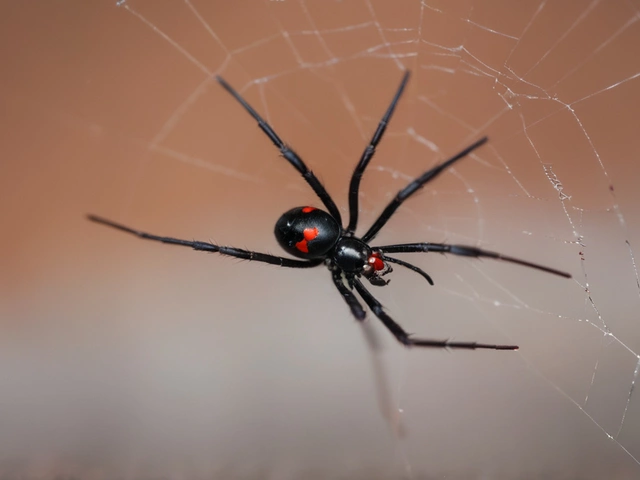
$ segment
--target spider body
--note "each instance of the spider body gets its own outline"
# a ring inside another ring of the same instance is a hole
[[[375,256],[372,248],[359,238],[345,234],[344,230],[329,213],[315,207],[307,206],[294,208],[284,213],[277,221],[274,231],[275,237],[282,248],[293,256],[306,259],[314,259],[321,258],[330,269],[336,268],[347,274],[363,275],[370,277],[374,272],[383,270],[385,266],[379,255]]]
[[[324,261],[330,269],[344,273],[346,279],[351,283],[353,278],[363,276],[373,285],[378,286],[383,286],[389,283],[380,277],[392,271],[390,265],[383,261],[381,254],[373,249],[361,239],[354,236],[343,235],[339,239],[333,251],[330,259]]]
[[[270,125],[257,113],[239,93],[220,77],[215,77],[221,86],[234,97],[253,118],[264,133],[279,150],[282,157],[299,172],[325,206],[326,210],[308,206],[294,208],[284,213],[276,223],[274,231],[277,241],[286,252],[300,260],[199,241],[192,241],[149,234],[94,215],[88,215],[89,220],[147,239],[169,244],[191,247],[195,250],[213,252],[232,257],[271,264],[288,268],[309,268],[324,264],[329,268],[334,285],[356,319],[362,321],[366,315],[364,308],[356,296],[354,290],[396,339],[405,346],[442,348],[516,350],[517,346],[416,338],[411,336],[386,313],[380,303],[359,280],[363,277],[376,287],[389,284],[381,277],[393,271],[390,264],[399,265],[420,275],[432,286],[434,281],[424,270],[401,259],[389,256],[390,253],[434,252],[477,258],[491,258],[520,265],[567,278],[572,276],[559,270],[472,246],[425,242],[378,246],[371,246],[370,243],[404,201],[455,163],[486,143],[487,138],[483,137],[447,160],[426,171],[400,190],[361,238],[355,235],[359,215],[358,198],[361,178],[375,152],[410,76],[406,71],[397,91],[354,171],[349,186],[349,224],[344,228],[339,209],[324,187],[299,156],[281,140]]]
[[[300,258],[309,259],[324,258],[336,244],[342,233],[342,228],[330,214],[315,207],[306,206],[293,208],[282,215],[276,223],[274,233],[278,242],[283,249],[292,255]]]
[[[369,258],[371,258],[373,253],[371,247],[358,238],[350,236],[343,236],[338,240],[331,259],[332,263],[330,265],[338,268],[348,275],[358,275],[362,274],[368,265]]]

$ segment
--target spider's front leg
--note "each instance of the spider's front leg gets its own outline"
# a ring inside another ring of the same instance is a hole
[[[353,278],[352,283],[356,290],[376,316],[380,319],[385,326],[396,338],[399,342],[408,347],[412,346],[438,348],[452,348],[473,350],[478,349],[511,350],[516,350],[520,347],[513,345],[505,345],[487,344],[475,342],[461,342],[446,340],[439,340],[419,338],[412,337],[384,311],[382,306],[378,300],[365,288],[358,278]]]
[[[331,272],[334,284],[357,320],[362,321],[365,317],[365,310],[352,291],[355,289],[368,306],[400,343],[406,346],[414,346],[438,348],[479,349],[516,350],[518,346],[486,344],[474,342],[457,342],[446,340],[438,340],[413,338],[385,312],[379,301],[365,288],[360,279],[364,275],[373,285],[382,286],[388,284],[380,276],[381,272],[388,273],[392,270],[383,259],[388,259],[380,250],[372,249],[358,238],[352,237],[340,237],[332,257],[324,262]],[[429,276],[418,268],[404,262],[395,262],[411,269],[424,276],[427,280],[431,280]]]
[[[459,256],[474,258],[490,258],[515,264],[539,270],[548,273],[567,278],[572,278],[571,274],[554,268],[544,266],[539,264],[509,256],[496,252],[481,249],[474,246],[450,244],[421,242],[419,243],[388,245],[376,247],[380,252],[384,252],[383,257],[387,259],[386,254],[389,253],[435,252],[445,254],[451,254]],[[393,261],[398,262],[397,258]]]

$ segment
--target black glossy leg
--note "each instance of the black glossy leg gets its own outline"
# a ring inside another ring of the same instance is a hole
[[[309,169],[299,156],[283,142],[273,129],[249,104],[242,96],[221,77],[217,75],[216,79],[245,109],[253,118],[257,121],[258,125],[280,151],[283,156],[303,177],[312,188],[334,218],[342,227],[342,222],[340,213],[335,203],[313,172]]]
[[[436,243],[424,243],[399,244],[376,247],[375,248],[384,254],[389,253],[431,252],[448,253],[461,256],[479,258],[490,258],[508,262],[543,271],[549,273],[567,278],[571,278],[571,274],[556,269],[508,256],[495,252],[484,250],[473,246],[455,245]]]
[[[365,320],[366,312],[353,293],[344,283],[342,279],[342,274],[340,270],[333,270],[332,275],[333,281],[339,292],[351,310],[352,313],[357,320]]]
[[[353,283],[355,288],[368,306],[400,343],[406,346],[414,346],[435,348],[468,349],[472,350],[479,349],[508,350],[516,350],[520,347],[513,345],[502,345],[486,344],[474,342],[461,342],[445,340],[440,340],[413,338],[408,334],[388,315],[384,311],[380,303],[364,286],[357,278],[353,278]]]
[[[488,138],[484,137],[441,164],[436,166],[415,179],[404,188],[398,192],[396,196],[387,206],[379,217],[361,239],[367,243],[374,238],[379,231],[386,223],[405,200],[422,187],[456,162],[463,158],[482,145],[487,142]]]
[[[403,77],[396,93],[390,105],[381,120],[369,144],[365,149],[359,162],[355,169],[350,182],[349,191],[349,211],[350,217],[349,224],[347,228],[347,234],[353,234],[357,226],[358,219],[359,199],[359,190],[361,179],[366,168],[375,153],[378,144],[382,138],[388,124],[410,76],[410,72],[406,71]]]
[[[88,219],[94,222],[120,230],[134,235],[141,238],[162,242],[163,243],[190,247],[195,250],[213,252],[228,256],[239,258],[252,261],[256,261],[291,268],[307,268],[314,267],[322,263],[322,259],[310,261],[297,260],[225,246],[219,246],[211,243],[199,241],[191,241],[154,235],[127,227],[121,224],[93,215],[87,215]]]

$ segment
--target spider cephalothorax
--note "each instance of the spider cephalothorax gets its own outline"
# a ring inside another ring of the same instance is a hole
[[[569,274],[558,270],[471,246],[427,242],[377,246],[371,246],[370,243],[403,202],[449,167],[485,143],[487,138],[482,138],[449,159],[425,172],[399,191],[364,235],[358,238],[355,234],[358,221],[358,197],[361,178],[381,139],[409,78],[408,70],[404,75],[397,91],[354,171],[349,186],[349,224],[343,227],[340,211],[327,191],[298,155],[283,142],[275,132],[235,89],[219,76],[215,78],[247,111],[288,162],[299,172],[321,200],[327,211],[312,206],[296,207],[283,214],[277,222],[274,231],[277,240],[285,251],[299,260],[198,241],[191,241],[145,233],[94,215],[87,216],[90,220],[145,238],[165,243],[191,247],[196,250],[215,252],[229,256],[292,268],[307,268],[325,264],[331,272],[334,284],[357,320],[365,319],[365,310],[353,292],[354,289],[390,332],[404,345],[443,348],[515,350],[517,346],[425,339],[410,337],[383,309],[380,303],[366,288],[359,279],[364,276],[372,285],[383,286],[389,283],[381,277],[392,271],[391,263],[404,267],[420,275],[433,286],[432,278],[419,267],[389,255],[393,253],[436,252],[476,258],[483,257],[506,261],[568,278]]]

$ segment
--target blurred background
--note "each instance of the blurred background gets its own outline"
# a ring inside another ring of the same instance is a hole
[[[1,60],[0,201],[3,230],[0,242],[0,473],[2,479],[421,478],[637,478],[640,474],[640,399],[634,390],[640,368],[640,284],[638,280],[640,145],[640,5],[635,1],[317,1],[82,1],[4,2],[0,9]],[[485,134],[491,141],[406,202],[373,244],[426,241],[467,243],[566,270],[574,276],[571,281],[513,265],[430,254],[402,256],[431,273],[435,287],[405,269],[396,269],[388,288],[370,288],[400,325],[421,336],[520,345],[519,352],[405,350],[370,315],[365,332],[354,320],[323,267],[298,272],[150,242],[86,221],[91,212],[149,232],[280,254],[272,229],[281,213],[297,205],[320,205],[311,190],[236,102],[211,78],[218,73],[234,85],[319,176],[346,216],[348,179],[406,69],[412,70],[411,81],[361,185],[361,235],[405,183]],[[373,350],[366,335],[378,338]]]

